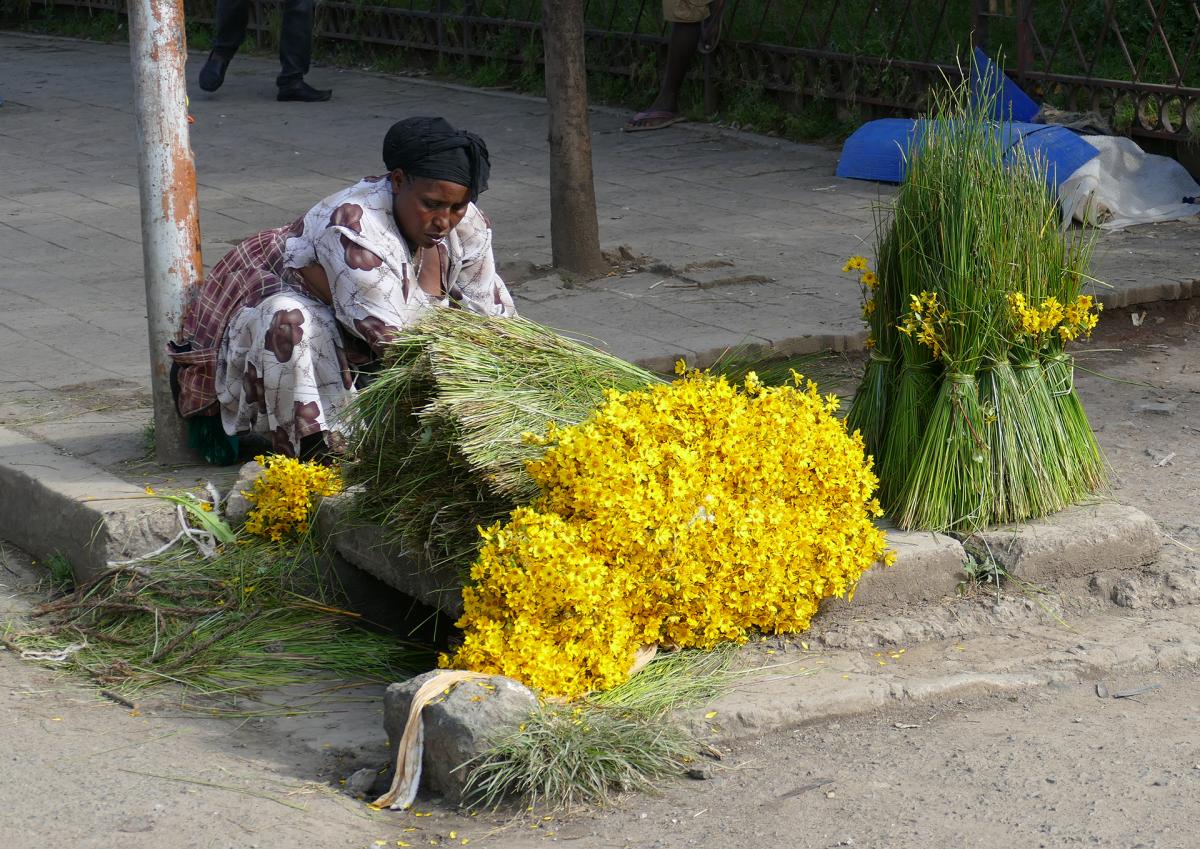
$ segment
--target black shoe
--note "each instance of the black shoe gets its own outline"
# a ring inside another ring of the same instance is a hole
[[[212,52],[199,73],[199,85],[202,90],[209,92],[215,92],[223,83],[230,58],[223,58]]]
[[[277,100],[282,101],[319,102],[331,99],[332,90],[316,89],[302,80],[297,81],[278,87]]]

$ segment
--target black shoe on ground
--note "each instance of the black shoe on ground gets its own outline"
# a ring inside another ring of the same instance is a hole
[[[206,92],[215,92],[223,83],[230,58],[223,58],[212,52],[199,73],[199,87]]]
[[[316,89],[301,79],[278,88],[277,101],[290,101],[311,102],[328,101],[332,95],[332,90]]]

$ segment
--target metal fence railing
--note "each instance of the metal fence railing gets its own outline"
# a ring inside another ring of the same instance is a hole
[[[703,67],[705,78],[800,97],[843,101],[905,111],[920,111],[931,82],[958,75],[958,60],[973,43],[1004,56],[1005,68],[1036,98],[1060,108],[1101,114],[1119,132],[1177,140],[1200,139],[1200,0],[726,0],[724,41]],[[397,47],[430,57],[539,62],[541,0],[375,0],[374,4],[337,0],[318,0],[317,37],[331,41]],[[589,68],[630,77],[644,74],[668,39],[658,0],[588,0],[586,7]],[[283,0],[253,0],[250,29],[257,39],[269,40]],[[126,0],[45,0],[49,4],[120,12]],[[216,0],[185,0],[189,20],[211,21]]]

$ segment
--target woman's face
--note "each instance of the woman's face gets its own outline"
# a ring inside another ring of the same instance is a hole
[[[391,172],[390,178],[394,192],[393,213],[404,237],[414,249],[430,247],[445,239],[461,220],[467,210],[469,201],[469,191],[467,187],[451,182],[421,177],[407,177],[400,168]]]

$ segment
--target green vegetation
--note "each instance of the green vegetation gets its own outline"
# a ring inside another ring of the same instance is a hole
[[[191,696],[230,697],[260,688],[307,682],[314,672],[345,678],[391,681],[433,664],[432,651],[362,627],[357,616],[342,609],[338,592],[320,572],[310,543],[291,550],[241,538],[221,548],[216,557],[206,559],[181,546],[141,564],[113,568],[76,588],[71,594],[45,604],[34,612],[34,623],[6,622],[3,626],[5,641],[19,649],[44,653],[41,659],[59,668],[80,672],[112,691],[129,695],[160,685],[181,684]],[[54,575],[61,571],[53,557],[48,563]]]
[[[74,585],[74,574],[69,560],[61,554],[54,554],[45,559],[44,564],[49,572],[50,580],[54,589],[61,591],[70,591]]]
[[[440,78],[485,88],[502,87],[532,94],[543,94],[540,35],[531,27],[506,25],[505,20],[535,24],[540,18],[540,3],[509,0],[347,0],[352,12],[337,11],[335,30],[363,40],[318,39],[315,52],[321,61],[391,73],[428,73]],[[681,107],[688,117],[801,141],[841,139],[872,113],[860,105],[877,97],[919,103],[929,78],[895,66],[856,65],[850,79],[831,80],[829,64],[817,57],[745,51],[727,47],[713,55],[711,82],[719,105],[714,113],[704,107],[702,65],[697,61],[681,95]],[[970,41],[972,18],[969,3],[881,3],[876,0],[742,0],[726,8],[725,40],[805,48],[841,54],[954,65]],[[1070,27],[1064,24],[1062,7],[1051,2],[1032,4],[1031,68],[1063,74],[1086,74],[1109,79],[1173,83],[1175,74],[1169,51],[1154,33],[1151,18],[1138,0],[1112,0],[1112,18],[1133,55],[1132,68],[1100,3],[1071,4]],[[666,48],[623,38],[594,37],[588,42],[589,86],[593,102],[639,110],[655,99]],[[124,18],[112,12],[58,7],[32,0],[0,0],[0,19],[32,30],[107,41],[126,39]],[[667,32],[656,3],[639,0],[599,0],[587,4],[588,25],[596,31],[655,38]],[[1060,109],[1097,111],[1111,117],[1115,131],[1126,131],[1136,124],[1138,105],[1130,95],[1107,89],[1082,98],[1069,86],[1057,83],[1032,84],[1032,96]],[[379,16],[371,10],[389,6],[416,12],[447,12],[439,28],[429,19],[413,19],[407,37],[436,46],[420,49],[371,44]],[[1166,4],[1161,13],[1178,60],[1196,23],[1187,4]],[[193,50],[206,50],[211,42],[211,27],[198,21],[212,15],[214,0],[189,2],[188,43]],[[988,32],[989,52],[1019,56],[1016,20],[1000,17],[991,19]],[[1144,112],[1164,115],[1170,130],[1178,130],[1185,122],[1181,100],[1150,98],[1140,104]],[[279,22],[279,10],[271,9],[254,49],[274,52]],[[318,31],[334,22],[334,9],[318,7]],[[1200,85],[1200,63],[1191,62],[1184,85]]]
[[[623,685],[569,705],[545,703],[515,732],[495,743],[487,752],[461,767],[469,773],[466,795],[474,806],[489,808],[505,802],[518,802],[541,808],[568,809],[583,804],[606,804],[622,792],[654,790],[654,780],[679,774],[700,756],[701,744],[672,715],[710,700],[729,684],[736,647],[728,643],[710,652],[686,651],[658,657]]]

